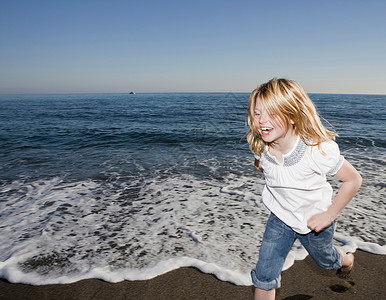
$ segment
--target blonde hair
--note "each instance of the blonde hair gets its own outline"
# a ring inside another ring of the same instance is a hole
[[[300,85],[296,81],[285,79],[278,79],[274,78],[269,81],[261,85],[251,93],[249,100],[247,111],[249,130],[247,133],[247,140],[252,151],[259,155],[262,153],[266,144],[262,139],[260,132],[254,122],[256,101],[259,101],[269,114],[279,116],[287,130],[292,126],[296,133],[306,144],[311,146],[320,145],[322,142],[335,139],[338,134],[334,131],[330,130],[322,124],[320,117],[314,104]]]

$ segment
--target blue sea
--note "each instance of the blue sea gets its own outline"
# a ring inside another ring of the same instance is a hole
[[[249,93],[166,93],[162,94],[135,94],[0,95],[0,277],[10,281],[33,284],[68,283],[87,278],[98,278],[111,282],[148,279],[183,266],[193,266],[222,280],[241,285],[251,285],[249,274],[256,262],[268,212],[261,202],[260,195],[264,185],[263,175],[253,168],[253,157],[246,142],[246,109]],[[342,153],[362,174],[363,184],[359,192],[338,218],[334,243],[349,251],[360,249],[378,254],[386,254],[385,161],[386,95],[360,95],[310,94],[320,113],[340,134],[337,140]],[[305,259],[307,252],[296,242],[285,264],[288,269],[295,260]],[[330,180],[335,192],[341,184],[333,176]]]

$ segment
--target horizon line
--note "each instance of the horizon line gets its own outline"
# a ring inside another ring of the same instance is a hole
[[[36,93],[32,92],[32,93],[28,92],[16,93],[0,93],[1,96],[12,95],[69,95],[80,94],[78,95],[85,94],[126,94],[134,96],[137,94],[205,94],[216,94],[218,93],[225,94],[238,93],[249,94],[252,92],[240,91],[175,91],[153,92],[135,92],[131,95],[132,91],[127,92],[46,92]],[[365,93],[367,92],[359,93],[337,92],[305,92],[308,94],[319,94],[350,95],[374,95],[385,96],[386,93]]]

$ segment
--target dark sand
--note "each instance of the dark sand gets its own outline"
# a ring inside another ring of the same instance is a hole
[[[163,299],[167,300],[178,299],[253,299],[254,288],[250,286],[237,286],[227,282],[222,282],[212,275],[203,273],[193,268],[182,268],[146,281],[125,281],[117,283],[109,283],[96,279],[89,279],[70,284],[35,286],[8,283],[4,280],[0,280],[0,300],[15,300],[22,299],[35,300],[53,299],[57,300],[68,299],[86,300],[145,299]],[[355,254],[355,267],[351,278],[345,280],[337,278],[336,271],[322,269],[315,265],[309,257],[302,261],[297,261],[289,270],[282,272],[282,288],[278,289],[276,299],[298,300],[311,299],[386,299],[386,255],[376,255],[357,250]]]

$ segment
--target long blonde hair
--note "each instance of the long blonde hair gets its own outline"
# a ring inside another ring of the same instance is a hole
[[[257,126],[253,122],[255,115],[255,110],[256,102],[259,101],[269,114],[273,114],[281,118],[287,131],[292,125],[296,134],[308,145],[320,145],[322,142],[335,139],[338,134],[322,124],[320,117],[314,104],[307,94],[299,84],[293,80],[272,78],[270,81],[261,85],[251,93],[249,100],[247,111],[249,129],[247,133],[247,140],[253,152],[260,155],[263,151],[266,144],[263,140]]]

